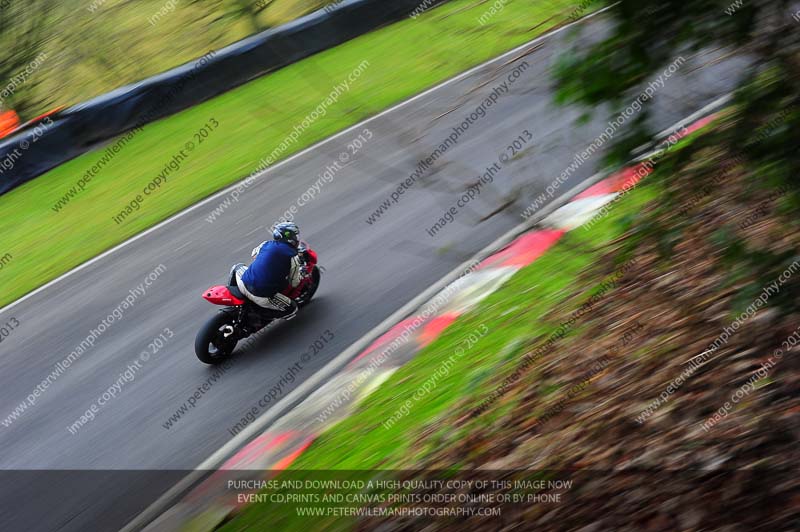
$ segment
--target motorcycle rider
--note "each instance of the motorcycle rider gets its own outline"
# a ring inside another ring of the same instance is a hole
[[[301,244],[299,239],[300,231],[294,222],[282,222],[273,227],[273,240],[264,242],[253,250],[252,255],[254,260],[249,267],[243,264],[239,265],[235,271],[236,282],[239,289],[247,298],[260,307],[267,310],[271,317],[278,319],[291,319],[297,314],[298,306],[294,300],[280,292],[289,285],[296,288],[300,282],[304,266],[302,260],[304,249],[298,250]]]

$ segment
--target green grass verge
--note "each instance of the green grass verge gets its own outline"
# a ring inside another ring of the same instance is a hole
[[[0,256],[12,255],[0,268],[4,277],[15,279],[0,296],[0,307],[203,198],[251,173],[266,156],[358,65],[368,60],[369,66],[351,88],[284,153],[285,157],[432,85],[529,40],[565,17],[574,6],[574,0],[511,1],[483,27],[476,21],[490,5],[472,0],[456,0],[416,18],[396,23],[285,68],[169,118],[147,126],[121,150],[61,212],[51,209],[102,156],[102,151],[90,152],[0,197]],[[156,193],[146,197],[140,209],[119,226],[112,219],[152,181],[202,126],[213,118],[220,124]],[[267,224],[272,220],[253,220],[252,225]]]
[[[543,319],[556,307],[566,309],[567,314],[577,309],[605,279],[585,274],[588,266],[600,262],[606,245],[623,233],[626,219],[658,196],[655,187],[647,184],[647,177],[590,230],[580,228],[566,234],[558,243],[535,262],[519,271],[500,288],[445,330],[442,335],[419,353],[363,401],[352,415],[324,433],[279,479],[284,477],[316,479],[330,477],[333,470],[363,470],[363,474],[349,473],[355,478],[365,479],[375,477],[375,473],[364,470],[402,470],[411,468],[431,450],[441,448],[440,441],[467,441],[472,422],[485,426],[512,404],[501,397],[492,409],[457,429],[440,421],[473,411],[516,368],[522,355],[530,350],[533,341],[550,335],[560,324]],[[253,504],[221,530],[230,531],[256,529],[268,522],[272,528],[284,530],[306,530],[310,521],[293,513],[297,505]],[[480,330],[487,331],[456,363],[431,391],[414,401],[414,395],[456,350],[470,334]],[[353,521],[343,517],[315,518],[313,526],[327,529],[348,529]],[[384,424],[406,400],[411,400],[410,412],[387,429]],[[456,453],[468,461],[470,449],[466,446]],[[459,463],[441,464],[441,469],[458,470]],[[558,385],[546,387],[542,394],[558,393]],[[580,318],[567,336],[581,330]],[[532,403],[532,415],[541,414]],[[603,297],[613,297],[612,292]]]

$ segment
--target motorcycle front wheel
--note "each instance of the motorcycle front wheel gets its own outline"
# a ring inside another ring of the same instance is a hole
[[[197,334],[195,342],[195,352],[198,359],[205,364],[214,365],[222,363],[232,355],[238,341],[235,331],[230,334],[230,328],[234,327],[234,317],[226,313],[218,313],[205,324]]]
[[[296,300],[299,307],[303,307],[309,303],[316,292],[319,286],[321,275],[318,267],[314,266],[312,273],[312,281],[303,291]]]

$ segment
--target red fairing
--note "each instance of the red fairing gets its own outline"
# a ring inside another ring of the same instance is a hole
[[[218,285],[210,288],[203,293],[203,298],[214,304],[226,306],[236,306],[243,305],[244,301],[238,298],[232,294],[227,286]]]
[[[293,299],[298,297],[305,288],[307,284],[311,282],[311,278],[305,278],[294,288],[290,285],[280,292],[283,294]],[[312,270],[317,263],[318,258],[316,252],[308,248],[306,252],[308,256],[308,261],[306,262],[306,266],[309,271]]]
[[[308,263],[308,268],[311,269],[316,265],[318,261],[318,257],[316,252],[309,248],[308,250],[307,248],[307,254],[309,258]]]

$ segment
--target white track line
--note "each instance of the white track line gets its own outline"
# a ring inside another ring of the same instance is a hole
[[[657,134],[655,138],[660,139],[665,138],[679,129],[687,125],[696,121],[702,117],[711,114],[712,111],[721,107],[733,99],[733,93],[727,93],[703,107],[699,110],[676,123],[670,127]]]
[[[266,169],[251,178],[250,185],[257,179],[261,179],[269,173],[336,139],[381,117],[418,100],[439,89],[462,79],[487,66],[500,61],[519,52],[529,46],[559,33],[567,28],[598,15],[610,9],[617,4],[613,4],[590,14],[577,21],[573,22],[542,35],[509,51],[476,66],[401,102],[308,147]],[[45,284],[15,301],[0,309],[0,313],[11,309],[23,302],[61,281],[157,230],[195,210],[229,193],[244,182],[246,178],[227,187],[140,233],[106,251]]]

